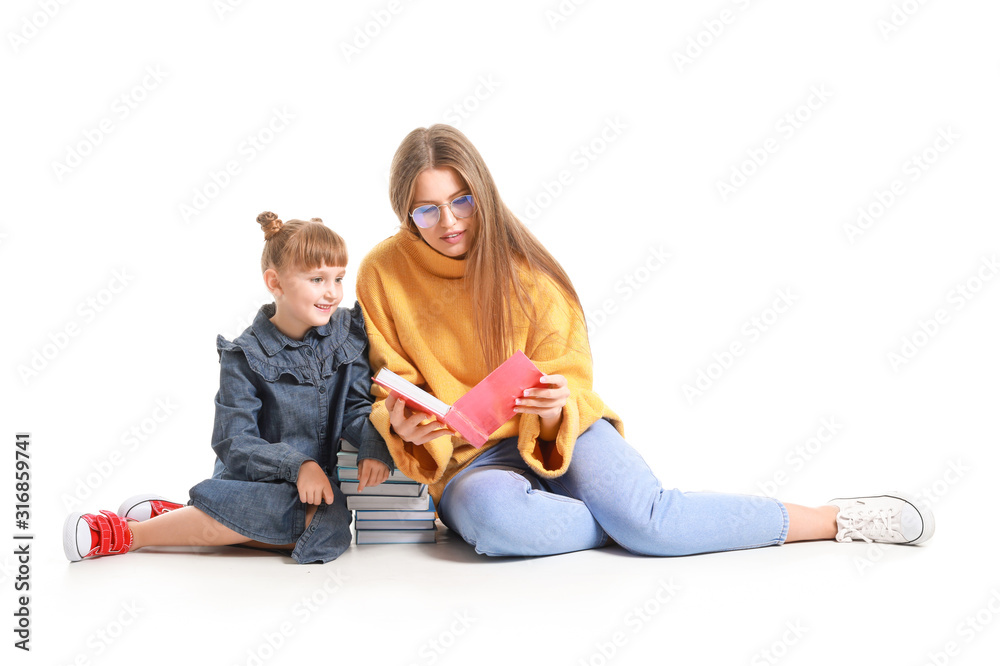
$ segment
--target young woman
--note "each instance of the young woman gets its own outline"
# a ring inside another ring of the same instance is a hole
[[[371,418],[405,475],[430,485],[442,521],[486,555],[545,555],[599,547],[612,540],[634,553],[665,556],[759,547],[795,541],[828,539],[920,544],[933,534],[933,515],[900,494],[832,500],[829,505],[809,508],[757,496],[665,490],[640,456],[623,438],[623,422],[593,390],[590,349],[581,304],[570,280],[559,264],[503,203],[483,158],[462,133],[446,124],[413,130],[399,146],[391,165],[390,198],[402,229],[370,252],[359,268],[357,295],[365,316],[372,368],[384,366],[451,404],[519,348],[545,373],[541,386],[526,390],[515,415],[479,450],[422,413],[412,413],[401,401],[377,388]]]
[[[391,461],[385,444],[370,422],[370,376],[363,319],[357,304],[353,309],[337,308],[343,297],[342,283],[348,258],[344,239],[317,220],[283,222],[267,211],[256,218],[266,235],[261,264],[265,284],[276,301],[261,308],[252,325],[232,342],[218,336],[221,371],[212,444],[217,456],[213,477],[192,487],[189,507],[148,494],[125,500],[117,513],[71,514],[64,525],[64,551],[71,562],[103,555],[123,554],[144,546],[205,546],[242,545],[283,551],[299,563],[326,562],[339,556],[351,543],[350,516],[343,494],[334,490],[331,472],[341,436],[359,446],[359,487],[378,485],[389,476]]]

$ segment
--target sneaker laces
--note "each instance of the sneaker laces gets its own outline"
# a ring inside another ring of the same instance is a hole
[[[854,538],[859,538],[870,544],[875,540],[884,541],[905,540],[899,529],[893,527],[893,520],[900,512],[896,509],[887,507],[882,509],[852,508],[841,512],[838,516],[837,521],[840,528],[836,536],[836,541],[849,542]]]

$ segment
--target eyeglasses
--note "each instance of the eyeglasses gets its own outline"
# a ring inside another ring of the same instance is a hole
[[[440,208],[448,205],[456,218],[462,219],[470,217],[475,212],[475,203],[472,195],[468,194],[459,197],[446,204],[436,205],[430,204],[419,206],[412,211],[410,215],[416,225],[424,229],[433,227],[440,219]]]

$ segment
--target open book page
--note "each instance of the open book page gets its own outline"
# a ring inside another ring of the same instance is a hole
[[[437,398],[394,373],[388,369],[383,367],[373,379],[374,382],[402,397],[407,404],[413,409],[442,417],[449,411],[450,406]]]

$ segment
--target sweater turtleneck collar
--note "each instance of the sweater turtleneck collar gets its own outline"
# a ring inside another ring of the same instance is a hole
[[[465,277],[466,259],[457,259],[445,256],[432,248],[421,238],[415,238],[412,233],[403,228],[397,234],[399,245],[405,254],[412,259],[425,270],[437,277],[447,279],[455,279]]]

